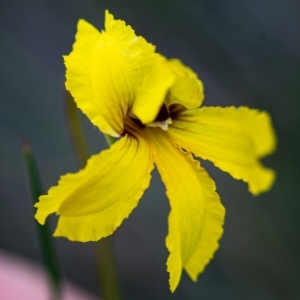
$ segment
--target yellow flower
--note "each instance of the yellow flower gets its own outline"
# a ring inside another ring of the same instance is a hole
[[[202,84],[195,73],[178,60],[168,60],[154,51],[155,47],[141,37],[136,35],[132,28],[106,12],[105,19],[105,31],[100,32],[84,20],[79,20],[75,43],[71,54],[65,57],[66,73],[66,86],[73,96],[78,106],[103,133],[120,138],[111,148],[93,156],[89,159],[85,168],[76,173],[62,176],[57,186],[50,188],[48,194],[41,196],[37,208],[36,218],[42,225],[49,214],[56,213],[60,216],[54,235],[66,237],[73,241],[95,241],[112,234],[115,230],[136,206],[150,182],[151,172],[155,164],[165,185],[171,209],[168,221],[169,227],[166,245],[170,253],[167,262],[167,267],[170,277],[170,290],[175,291],[180,279],[183,268],[194,282],[213,256],[218,247],[218,242],[222,234],[225,211],[217,194],[214,182],[193,155],[212,162],[222,170],[229,173],[235,178],[247,182],[251,193],[255,195],[270,189],[275,177],[274,171],[263,167],[259,160],[275,150],[275,137],[268,113],[243,107],[200,107],[204,97]]]

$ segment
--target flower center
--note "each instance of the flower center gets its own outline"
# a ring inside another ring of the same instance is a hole
[[[165,131],[167,131],[170,124],[172,124],[172,121],[170,116],[170,112],[168,108],[165,104],[163,104],[160,109],[158,113],[158,114],[153,122],[146,124],[142,124],[140,120],[133,114],[130,111],[129,114],[128,114],[131,120],[140,127],[142,128],[146,126],[149,127],[158,127]]]
[[[168,129],[168,127],[172,122],[172,121],[170,117],[170,113],[169,110],[165,104],[164,103],[161,107],[159,112],[155,120],[152,122],[148,124],[146,124],[146,126],[151,127],[158,127],[165,131],[169,130]]]

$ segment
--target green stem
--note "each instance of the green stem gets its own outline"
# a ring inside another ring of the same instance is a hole
[[[53,241],[53,237],[52,237],[48,222],[42,226],[36,222],[40,243],[43,264],[48,272],[49,277],[52,288],[52,295],[51,299],[60,299],[61,275],[58,259],[57,253]],[[36,163],[29,142],[23,140],[22,147],[22,151],[24,159],[33,202],[35,204],[38,200],[39,196],[43,194],[42,187]]]
[[[110,146],[116,142],[116,139],[113,137],[109,135],[104,134],[106,140],[108,145]]]
[[[99,268],[98,269],[98,273],[100,285],[104,299],[111,300],[119,300],[121,299],[119,287],[119,283],[117,277],[117,272],[116,268],[114,250],[112,236],[101,239],[101,240],[97,242],[97,256]]]
[[[89,152],[86,140],[84,134],[82,126],[78,113],[78,108],[77,108],[73,98],[70,93],[66,90],[65,99],[65,104],[68,123],[69,127],[69,131],[71,136],[71,140],[73,144],[74,148],[74,153],[76,157],[79,167],[82,168],[85,166],[86,162],[89,157]]]
[[[97,251],[98,273],[99,282],[102,295],[107,300],[119,300],[121,299],[114,254],[113,242],[111,237],[106,237],[97,242]],[[84,136],[82,126],[78,114],[78,110],[70,93],[66,92],[66,107],[69,127],[76,156],[80,167],[84,167],[89,156],[89,153],[86,140]],[[116,140],[112,137],[105,135],[106,141],[110,147]]]

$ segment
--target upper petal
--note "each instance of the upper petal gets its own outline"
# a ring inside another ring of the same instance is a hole
[[[222,227],[224,218],[225,211],[220,202],[219,197],[215,190],[215,186],[213,181],[199,163],[193,159],[191,153],[183,153],[178,149],[167,139],[167,135],[163,133],[160,129],[154,129],[146,133],[150,137],[155,163],[167,188],[167,195],[170,201],[171,211],[169,215],[169,232],[166,241],[167,247],[170,253],[167,262],[167,268],[170,275],[169,283],[172,293],[176,288],[180,279],[183,267],[192,279],[196,280],[199,273],[201,273],[212,257],[218,247],[218,243],[223,231]]]
[[[111,234],[130,213],[137,204],[144,191],[148,186],[150,181],[150,173],[153,168],[153,164],[148,144],[146,140],[141,137],[136,138],[126,135],[114,144],[111,148],[91,157],[88,162],[85,168],[76,173],[62,176],[57,186],[51,188],[47,195],[40,196],[40,201],[35,205],[38,209],[35,217],[42,225],[48,215],[55,212],[60,215],[58,225],[54,236],[64,236],[71,240],[82,241],[94,241]]]
[[[198,79],[197,74],[193,72],[190,68],[184,65],[180,60],[176,59],[168,60],[168,66],[173,72],[176,77],[175,81],[171,87],[169,96],[167,100],[167,105],[169,106],[173,104],[180,104],[189,109],[195,108],[200,106],[204,99],[204,88],[202,82]]]
[[[236,108],[232,107],[225,108],[217,107],[204,107],[202,108],[179,113],[173,121],[172,126],[168,132],[173,141],[182,147],[191,151],[201,158],[210,160],[219,168],[231,174],[234,178],[243,180],[248,183],[250,192],[257,194],[269,190],[273,183],[275,178],[274,170],[266,169],[260,163],[258,159],[273,152],[276,146],[276,139],[269,115],[267,113],[245,107]]]
[[[70,55],[65,57],[66,70],[66,86],[73,96],[78,106],[91,120],[96,125],[105,133],[115,136],[121,135],[123,131],[123,121],[129,110],[144,123],[150,122],[154,120],[164,100],[167,91],[173,82],[174,76],[155,52],[155,47],[147,42],[142,37],[136,36],[132,28],[120,20],[114,20],[113,16],[106,11],[105,30],[101,33],[86,21],[80,19],[73,49]]]

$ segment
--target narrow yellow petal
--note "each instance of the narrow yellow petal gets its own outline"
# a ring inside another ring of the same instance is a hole
[[[202,104],[204,97],[204,90],[202,82],[198,78],[196,73],[195,73],[189,68],[183,64],[180,60],[176,59],[168,60],[168,65],[172,70],[176,76],[176,79],[170,90],[170,95],[167,104],[168,106],[172,104],[180,104],[184,106],[189,109],[198,107]]]
[[[120,136],[123,132],[123,122],[129,110],[145,124],[154,120],[165,98],[167,92],[174,80],[174,75],[155,52],[155,47],[147,42],[144,38],[135,35],[134,30],[123,21],[114,19],[112,15],[106,12],[105,23],[105,30],[101,33],[86,21],[80,20],[78,24],[78,30],[73,50],[70,55],[65,57],[66,71],[66,86],[73,96],[79,107],[102,132],[115,136]]]
[[[88,162],[85,168],[77,173],[64,175],[60,180],[57,186],[53,187],[49,190],[48,195],[40,196],[40,202],[36,205],[37,209],[36,218],[42,225],[48,215],[54,212],[60,214],[58,225],[54,235],[66,237],[71,240],[82,241],[94,241],[111,234],[122,222],[130,213],[137,204],[143,193],[149,184],[153,165],[148,144],[146,140],[140,136],[136,138],[127,135],[115,143],[111,148],[91,157]]]
[[[250,192],[256,195],[270,189],[274,181],[275,177],[274,171],[263,167],[258,159],[273,152],[276,146],[276,139],[269,115],[265,112],[262,112],[244,107],[237,108],[233,107],[224,108],[218,107],[203,107],[203,108],[182,112],[178,114],[168,132],[172,140],[181,147],[191,151],[201,158],[210,160],[219,168],[231,174],[234,178],[243,180],[248,183]]]
[[[115,117],[113,120],[106,115],[101,106],[106,100],[104,97],[96,98],[91,85],[91,74],[93,69],[97,68],[101,70],[103,66],[95,66],[94,55],[95,50],[101,42],[102,36],[98,30],[86,21],[81,19],[78,23],[77,27],[76,40],[73,46],[73,50],[68,56],[64,56],[64,58],[66,69],[66,87],[70,92],[74,98],[78,106],[88,117],[94,125],[104,132],[113,136],[119,136],[123,132],[122,115],[122,111],[120,114],[120,107],[116,108]]]
[[[202,272],[213,256],[218,247],[218,243],[223,231],[222,227],[224,218],[225,211],[220,202],[219,197],[215,190],[215,186],[213,181],[199,163],[193,159],[191,153],[186,153],[182,152],[177,148],[167,139],[167,135],[159,129],[155,129],[151,131],[147,130],[147,134],[151,141],[155,163],[167,188],[167,195],[170,201],[171,211],[169,215],[169,232],[166,240],[166,244],[170,254],[167,261],[167,267],[170,277],[169,282],[171,291],[174,292],[180,280],[183,267],[192,279],[196,280],[198,274]]]
[[[131,110],[134,115],[137,116],[142,123],[148,123],[154,120],[164,100],[169,87],[172,85],[175,78],[173,74],[161,59],[159,55],[155,53],[155,47],[147,42],[142,36],[136,36],[134,32],[130,26],[126,26],[124,21],[118,20],[114,20],[113,16],[106,11],[106,15],[105,28],[107,33],[111,38],[111,44],[109,44],[109,52],[113,46],[121,53],[126,73],[121,75],[126,75],[131,80],[134,99],[131,99]],[[116,74],[117,81],[121,79],[117,76],[121,74]],[[120,62],[115,62],[116,66]]]

